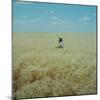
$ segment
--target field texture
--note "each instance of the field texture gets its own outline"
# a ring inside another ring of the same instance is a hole
[[[56,96],[66,96],[77,95],[92,94],[96,94],[96,43],[96,36],[92,33],[83,34],[69,33],[61,33],[63,34],[57,33],[13,33],[13,88],[14,94],[18,99],[21,98],[41,97]],[[57,48],[58,44],[58,37],[59,37],[62,36],[64,40],[64,48]]]

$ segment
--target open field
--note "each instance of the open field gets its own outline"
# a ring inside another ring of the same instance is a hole
[[[93,32],[91,36],[90,33],[82,35],[70,33],[62,33],[61,35],[59,33],[13,33],[13,78],[14,94],[15,94],[17,98],[23,98],[38,97],[59,96],[79,95],[88,94],[96,94],[96,43],[96,37]],[[55,48],[58,46],[57,39],[60,36],[64,37],[64,48]]]

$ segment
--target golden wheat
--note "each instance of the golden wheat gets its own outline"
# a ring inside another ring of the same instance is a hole
[[[64,37],[64,43],[65,45],[63,49],[57,48],[56,48],[58,44],[57,43],[56,41],[58,34],[48,33],[14,33],[14,37],[13,35],[14,40],[13,47],[14,47],[13,54],[13,76],[14,86],[14,94],[15,94],[17,98],[25,98],[38,97],[59,96],[75,95],[92,94],[96,94],[96,41],[95,36],[84,36],[76,35],[78,36],[72,35],[70,35],[66,33],[64,34],[63,32],[62,36]]]

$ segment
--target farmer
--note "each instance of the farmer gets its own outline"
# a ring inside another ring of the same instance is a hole
[[[64,47],[63,39],[61,38],[59,38],[59,46],[57,47],[61,48],[65,48]]]

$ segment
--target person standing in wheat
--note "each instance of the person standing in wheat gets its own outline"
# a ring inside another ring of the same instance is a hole
[[[59,40],[59,44],[58,48],[64,48],[64,45],[63,38],[58,38]]]

